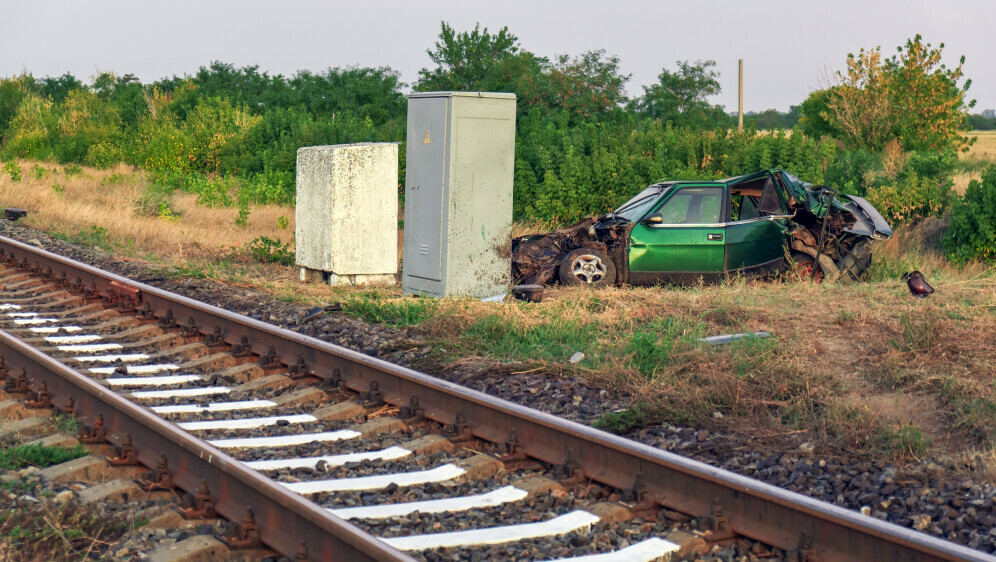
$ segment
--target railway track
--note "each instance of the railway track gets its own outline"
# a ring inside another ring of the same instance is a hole
[[[150,467],[166,461],[156,477],[193,495],[195,511],[204,507],[204,501],[229,520],[242,521],[249,507],[255,515],[233,546],[258,546],[261,543],[291,558],[310,560],[513,559],[626,560],[628,562],[704,554],[725,548],[744,557],[800,560],[992,560],[981,553],[473,391],[426,375],[122,278],[6,238],[0,238],[0,353],[4,360],[5,388],[11,395],[31,389],[37,399],[63,405],[71,396],[76,416],[91,428],[95,438],[105,438]],[[103,432],[92,430],[101,416]]]

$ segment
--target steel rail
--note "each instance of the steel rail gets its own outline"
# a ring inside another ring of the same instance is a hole
[[[514,432],[518,446],[530,457],[556,465],[571,461],[583,471],[584,477],[623,490],[633,490],[667,508],[695,516],[709,515],[716,500],[735,533],[787,550],[811,551],[822,561],[892,560],[996,560],[982,552],[881,521],[771,485],[528,408],[371,357],[130,280],[0,236],[0,250],[42,270],[82,278],[85,284],[93,283],[105,294],[133,293],[159,317],[170,309],[179,322],[190,317],[204,334],[219,326],[228,344],[238,343],[244,335],[257,355],[272,347],[281,361],[290,366],[303,359],[311,373],[324,378],[331,378],[356,391],[366,391],[375,380],[385,401],[404,406],[415,396],[426,418],[450,425],[461,414],[474,435],[489,442],[505,443]]]
[[[204,441],[196,438],[145,409],[130,402],[90,379],[0,330],[0,352],[8,369],[23,368],[32,382],[45,381],[54,403],[63,404],[71,396],[75,402],[74,414],[83,421],[91,421],[99,414],[103,415],[105,429],[110,439],[119,444],[124,434],[131,435],[138,459],[146,466],[156,466],[160,454],[166,455],[175,485],[193,495],[203,480],[207,482],[217,512],[232,521],[241,521],[247,507],[252,507],[262,540],[268,546],[293,560],[303,541],[312,560],[365,561],[414,561],[410,557],[333,515],[302,496],[289,490],[251,469]]]

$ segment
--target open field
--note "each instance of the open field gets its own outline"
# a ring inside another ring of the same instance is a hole
[[[254,262],[238,249],[263,236],[291,243],[293,228],[292,207],[251,208],[247,227],[235,226],[238,209],[197,207],[192,195],[176,194],[169,202],[170,213],[143,213],[144,177],[127,167],[101,171],[86,168],[76,176],[53,164],[41,164],[46,172],[32,175],[33,163],[21,162],[25,177],[19,182],[0,176],[0,205],[28,208],[27,224],[83,243],[100,245],[121,256],[149,262],[173,275],[206,277],[260,287],[283,300],[310,306],[339,302],[345,314],[410,332],[432,346],[432,352],[421,367],[430,372],[476,363],[496,373],[534,372],[556,380],[577,376],[629,392],[635,399],[630,411],[603,413],[604,428],[619,430],[666,421],[766,439],[793,434],[827,452],[850,452],[891,459],[942,458],[996,475],[996,388],[996,273],[977,265],[955,268],[936,251],[940,222],[933,219],[878,245],[868,283],[814,285],[797,279],[762,282],[735,279],[722,285],[602,290],[548,288],[544,303],[485,303],[468,299],[433,300],[406,298],[397,288],[371,290],[298,284],[296,268]],[[938,291],[927,300],[913,299],[898,276],[914,268],[922,271]],[[744,340],[728,346],[710,347],[696,341],[698,337],[744,331],[770,331],[772,338]],[[972,147],[981,158],[991,158],[996,134]],[[578,364],[567,361],[578,350],[586,355]]]
[[[240,210],[233,208],[214,208],[196,205],[197,195],[178,192],[170,196],[158,196],[150,189],[144,173],[124,164],[105,170],[65,167],[52,163],[36,163],[21,161],[22,179],[17,183],[7,174],[0,175],[0,203],[6,207],[20,207],[29,210],[27,223],[37,228],[83,242],[122,249],[130,256],[158,261],[163,259],[181,262],[204,257],[216,260],[233,252],[233,247],[242,247],[261,236],[287,243],[292,242],[294,227],[294,207],[263,206],[250,208],[247,227],[236,225]]]
[[[980,179],[982,170],[996,162],[996,130],[992,131],[972,131],[969,136],[974,136],[978,139],[973,146],[966,152],[959,154],[959,170],[954,177],[955,189],[958,193],[963,194],[970,181]]]

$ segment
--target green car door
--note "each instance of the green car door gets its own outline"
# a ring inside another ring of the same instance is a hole
[[[693,283],[699,278],[712,279],[722,276],[725,269],[725,210],[728,206],[725,186],[699,186],[691,185],[677,188],[649,218],[636,224],[630,234],[629,263],[629,276],[631,284],[653,284],[658,282]]]
[[[779,189],[774,177],[769,173],[766,178],[745,184],[731,186],[731,221],[726,226],[726,250],[725,269],[730,272],[738,271],[748,274],[762,274],[779,270],[785,266],[785,248],[787,221],[791,216],[786,215],[786,196]]]

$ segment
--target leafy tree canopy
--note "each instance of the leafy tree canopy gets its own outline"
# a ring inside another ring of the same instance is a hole
[[[846,71],[834,74],[828,88],[813,93],[802,106],[804,127],[811,134],[827,133],[840,140],[848,147],[881,151],[890,140],[897,139],[904,150],[939,150],[964,147],[972,142],[961,134],[967,128],[968,111],[976,102],[965,99],[972,80],[963,80],[963,56],[956,68],[949,68],[941,62],[943,44],[934,48],[917,34],[888,59],[883,59],[880,47],[848,55]]]
[[[715,70],[715,60],[690,62],[677,60],[678,72],[672,72],[665,68],[659,74],[657,83],[644,87],[644,95],[635,101],[635,108],[649,118],[672,122],[676,126],[685,126],[699,128],[707,128],[729,125],[729,119],[720,106],[709,104],[708,97],[720,94],[719,72]]]

